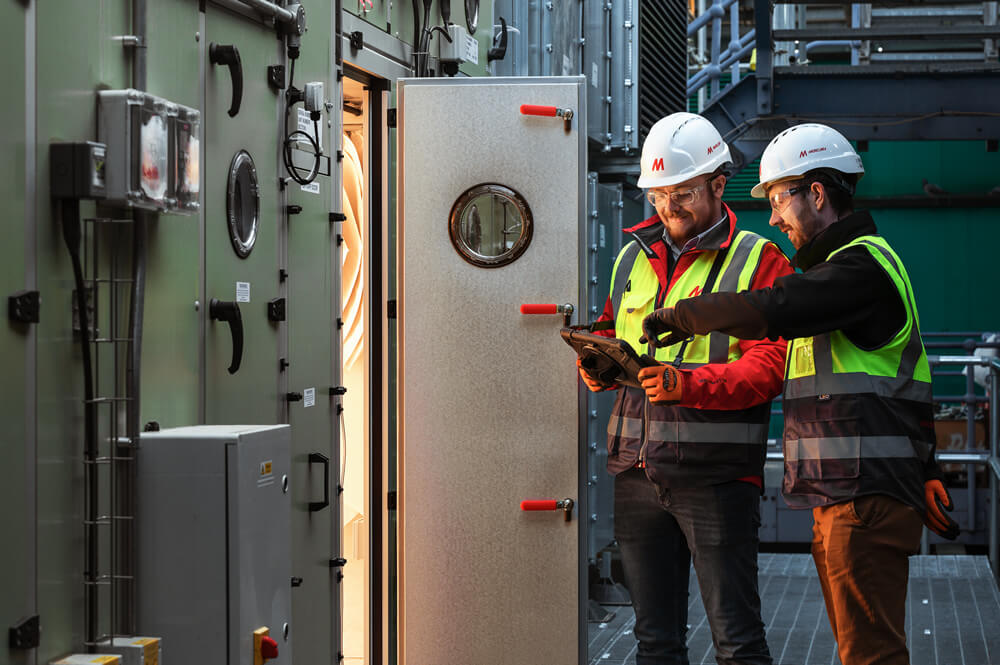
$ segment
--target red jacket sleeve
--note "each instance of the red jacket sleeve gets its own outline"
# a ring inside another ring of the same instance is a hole
[[[780,338],[776,341],[765,340],[742,340],[738,343],[743,355],[738,360],[725,364],[709,364],[693,370],[683,370],[684,379],[681,406],[706,409],[735,410],[748,408],[771,400],[782,392],[786,349],[786,341]],[[751,283],[751,290],[769,287],[779,277],[794,272],[789,261],[776,245],[770,243],[764,248],[757,270]]]

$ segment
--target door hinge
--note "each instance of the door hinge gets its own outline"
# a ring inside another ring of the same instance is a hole
[[[329,395],[334,396],[341,396],[346,394],[347,388],[343,386],[334,386],[329,389]]]
[[[304,580],[300,577],[295,576],[291,577],[291,587],[296,588],[301,586],[303,581]]]
[[[397,319],[397,300],[391,299],[386,301],[386,317],[390,319]]]
[[[40,647],[40,620],[38,615],[34,615],[29,617],[23,618],[16,624],[9,629],[9,648],[13,649],[24,650],[36,648]]]
[[[286,300],[282,297],[270,299],[267,305],[267,310],[268,320],[272,322],[280,322],[286,320]]]
[[[340,568],[345,566],[347,562],[346,558],[340,557],[329,560],[329,566],[332,568]]]
[[[285,397],[288,402],[297,402],[303,400],[303,394],[299,392],[288,392]]]
[[[386,123],[388,128],[393,129],[397,128],[397,108],[391,108],[386,110]]]
[[[21,323],[38,323],[40,319],[40,295],[39,291],[33,290],[25,290],[14,293],[8,298],[8,313],[11,321]]]
[[[397,491],[388,491],[386,497],[386,506],[388,510],[397,510]]]
[[[347,220],[346,214],[338,212],[330,212],[328,218],[331,223],[338,222],[343,222]]]

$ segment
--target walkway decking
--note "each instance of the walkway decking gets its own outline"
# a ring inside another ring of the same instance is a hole
[[[912,665],[981,665],[1000,664],[1000,595],[985,557],[964,555],[912,556],[907,607],[907,633]],[[811,556],[807,554],[761,554],[759,562],[763,618],[767,627],[768,641],[775,665],[840,665]],[[635,665],[634,616],[629,606],[607,606],[616,616],[605,624],[589,623],[590,665]],[[715,665],[710,632],[705,617],[695,576],[691,570],[688,647],[691,664]]]

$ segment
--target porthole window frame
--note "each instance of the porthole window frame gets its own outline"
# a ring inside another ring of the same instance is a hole
[[[253,249],[258,235],[260,220],[260,188],[255,165],[252,157],[248,151],[241,149],[234,156],[231,162],[227,178],[226,201],[226,218],[231,242],[235,253],[242,259],[247,258]],[[237,201],[237,191],[236,184],[244,165],[248,165],[251,179],[250,183],[253,205],[253,216],[250,234],[245,238],[241,232],[243,217],[246,213],[241,202]]]
[[[498,183],[480,183],[464,191],[454,202],[449,215],[449,236],[453,246],[462,259],[475,266],[488,269],[504,267],[512,263],[525,253],[533,238],[533,215],[526,199],[518,192],[509,186]],[[463,215],[471,204],[481,196],[503,196],[511,202],[521,219],[521,233],[510,249],[497,256],[486,256],[469,247],[461,233],[461,224]]]

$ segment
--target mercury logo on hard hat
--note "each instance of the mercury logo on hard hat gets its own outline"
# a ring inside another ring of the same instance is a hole
[[[715,145],[708,147],[707,152],[708,155],[711,155],[721,144],[722,146],[722,141],[718,141]]]
[[[804,159],[807,155],[819,152],[822,152],[828,150],[825,146],[823,147],[810,149],[801,151],[799,157]]]
[[[656,171],[660,171],[664,169],[664,162],[663,158],[656,158],[653,162],[651,170]]]

